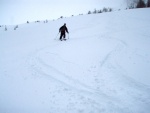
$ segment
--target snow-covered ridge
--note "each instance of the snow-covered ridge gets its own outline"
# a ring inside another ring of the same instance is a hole
[[[0,49],[1,53],[0,58],[0,112],[5,113],[74,113],[113,113],[111,112],[120,113],[146,113],[150,111],[150,76],[150,54],[149,50],[150,46],[150,32],[148,32],[150,28],[149,22],[150,18],[150,9],[137,9],[133,10],[129,10],[107,13],[86,15],[60,19],[56,21],[52,21],[47,23],[33,23],[20,25],[16,30],[5,30],[0,28]],[[70,34],[66,34],[67,41],[59,41],[58,29],[66,22]]]

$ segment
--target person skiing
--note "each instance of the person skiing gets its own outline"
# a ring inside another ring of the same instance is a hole
[[[62,36],[65,41],[66,39],[65,40],[66,35],[65,34],[66,32],[69,33],[67,27],[66,28],[66,23],[64,23],[64,25],[60,27],[59,31],[61,34],[60,35],[60,39],[62,42]]]

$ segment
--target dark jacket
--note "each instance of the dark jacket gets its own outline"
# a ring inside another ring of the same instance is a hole
[[[60,26],[59,33],[60,31],[62,35],[63,34],[66,32],[69,33],[67,28],[64,24],[61,28]]]

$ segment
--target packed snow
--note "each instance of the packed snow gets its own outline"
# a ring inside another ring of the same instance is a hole
[[[124,10],[120,11],[98,14],[85,15],[61,19],[44,23],[44,22],[24,24],[18,26],[18,27],[15,31],[13,26],[8,26],[7,31],[5,31],[4,27],[0,27],[0,53],[1,51],[0,60],[0,113],[148,113],[150,110],[150,36],[150,14],[149,16],[150,9],[146,9]],[[69,32],[70,33],[65,35],[68,40],[64,41],[59,41],[59,28],[66,22]]]

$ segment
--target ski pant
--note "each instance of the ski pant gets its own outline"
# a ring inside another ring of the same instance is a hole
[[[66,37],[65,33],[61,33],[60,38],[61,41],[62,37],[65,38]]]

